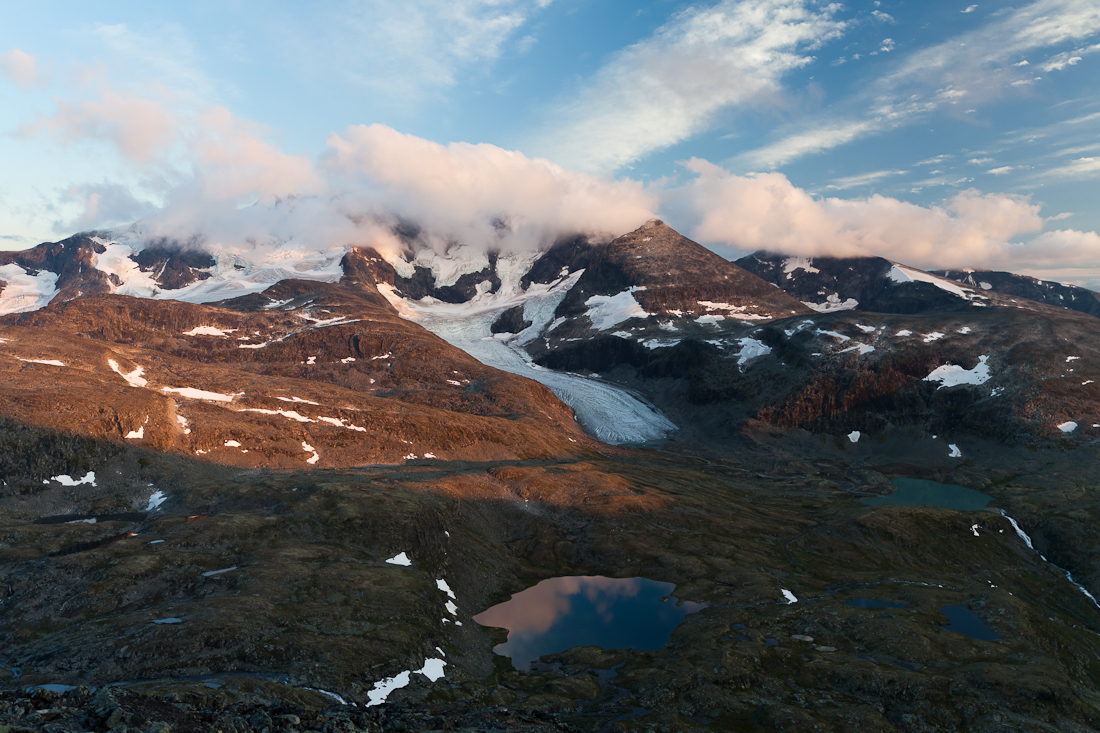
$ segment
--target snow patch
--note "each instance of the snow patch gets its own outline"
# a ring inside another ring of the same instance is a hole
[[[237,569],[237,566],[232,566],[232,567],[211,571],[203,572],[202,575],[204,577],[211,577],[215,576],[232,571]]]
[[[813,258],[795,257],[789,257],[783,261],[783,271],[787,276],[788,280],[792,277],[792,273],[800,268],[810,274],[820,273],[819,269],[812,266]]]
[[[167,499],[167,495],[161,490],[157,490],[149,497],[147,506],[144,511],[148,512],[153,511],[160,507]]]
[[[979,363],[971,371],[957,365],[945,364],[932,371],[923,381],[937,381],[941,383],[937,389],[965,384],[974,385],[979,385],[988,381],[991,377],[987,361],[988,357],[984,355],[979,357]]]
[[[788,605],[798,602],[798,599],[794,593],[787,589],[781,589],[782,594],[787,601]]]
[[[922,282],[928,283],[965,300],[969,300],[973,297],[972,293],[949,280],[935,276],[925,272],[905,267],[895,264],[887,274],[888,278],[897,283]]]
[[[803,304],[815,311],[822,313],[826,313],[838,311],[853,310],[859,306],[859,301],[853,298],[849,298],[842,302],[839,300],[839,294],[835,293],[826,297],[825,303],[815,303],[803,301]]]
[[[1055,426],[1061,431],[1067,434],[1073,432],[1077,428],[1078,424],[1073,421],[1067,421]]]
[[[280,401],[295,403],[303,403],[312,405],[319,406],[319,403],[313,402],[302,398],[296,397],[287,398],[283,397],[276,397]]]
[[[923,336],[923,343],[930,343],[943,338],[946,334],[939,332],[932,332]]]
[[[0,280],[7,284],[0,293],[0,315],[38,310],[48,304],[58,293],[57,283],[58,275],[44,270],[40,271],[35,275],[31,275],[19,265],[13,263],[0,267]]]
[[[240,329],[221,329],[211,326],[198,326],[182,334],[186,336],[218,336],[225,337],[227,334],[235,332]]]
[[[308,452],[312,452],[312,456],[306,460],[307,464],[316,464],[319,460],[319,455],[317,451],[310,445],[303,440],[301,444],[304,451]]]
[[[387,698],[394,690],[406,687],[411,682],[411,672],[407,670],[392,677],[381,680],[375,683],[374,687],[368,691],[369,702],[367,703],[367,707],[379,705],[383,704]]]
[[[949,444],[950,452],[948,457],[953,458],[958,458],[962,457],[961,451],[959,449],[956,444]]]
[[[897,332],[894,336],[900,337],[911,336],[913,332],[907,329],[902,329]]]
[[[406,552],[402,552],[384,561],[387,563],[402,566],[411,566],[411,561]]]
[[[761,341],[748,337],[744,337],[738,340],[741,347],[738,356],[738,362],[739,368],[752,359],[770,354],[772,349]]]
[[[239,393],[227,394],[201,390],[189,387],[179,388],[162,387],[161,391],[169,393],[176,393],[185,398],[221,402],[230,402],[237,396],[243,395],[244,393]]]
[[[584,302],[589,308],[586,315],[597,330],[604,331],[622,322],[635,317],[644,318],[649,316],[635,299],[633,293],[645,289],[641,286],[634,286],[613,296],[593,295]]]
[[[857,430],[853,431],[847,435],[848,439],[853,443],[857,443],[861,436],[861,432]]]
[[[144,372],[144,368],[139,366],[129,373],[124,373],[117,362],[113,359],[108,359],[108,364],[110,368],[121,376],[132,387],[138,388],[147,386],[148,382],[141,376]]]
[[[86,475],[77,481],[68,475],[60,475],[52,477],[51,480],[66,486],[71,487],[89,483],[92,487],[96,486],[95,473],[90,470]]]
[[[19,357],[15,357],[20,361],[24,362],[55,366],[61,367],[65,367],[66,364],[58,360],[27,359]]]
[[[137,428],[136,432],[135,430],[129,431],[125,436],[126,439],[143,439],[144,426]]]
[[[875,348],[874,346],[857,342],[855,345],[841,350],[837,353],[843,353],[855,350],[858,350],[859,354],[863,355],[874,352]]]

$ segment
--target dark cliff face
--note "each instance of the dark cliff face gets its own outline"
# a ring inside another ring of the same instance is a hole
[[[586,300],[597,295],[614,295],[633,287],[635,299],[647,313],[697,316],[735,312],[762,318],[779,318],[811,312],[806,306],[770,284],[678,233],[659,220],[654,220],[635,231],[618,238],[601,249],[592,259],[589,266],[557,310],[558,316],[576,316],[586,312]]]
[[[1077,286],[1067,285],[1003,271],[974,270],[935,270],[934,273],[984,291],[990,291],[1004,295],[1015,296],[1100,317],[1100,294]]]
[[[585,234],[560,238],[537,260],[521,280],[521,285],[525,290],[532,283],[548,284],[579,270],[588,268],[594,258],[601,250],[603,245],[595,243]]]
[[[961,297],[927,282],[899,282],[889,276],[895,263],[880,257],[859,257],[843,258],[831,257],[797,258],[761,251],[737,260],[737,264],[822,312],[853,309],[870,312],[908,314],[946,312],[972,309],[976,303],[990,300],[978,291],[967,297]]]

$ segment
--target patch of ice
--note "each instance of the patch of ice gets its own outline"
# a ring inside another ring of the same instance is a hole
[[[949,444],[950,452],[948,457],[954,458],[958,458],[962,457],[961,451],[959,449],[956,444]]]
[[[1078,424],[1073,421],[1067,421],[1055,426],[1061,431],[1066,434],[1073,432],[1077,428]]]
[[[222,402],[230,402],[237,396],[245,394],[243,393],[224,394],[187,387],[181,388],[162,387],[161,391],[169,393],[177,393],[183,398]]]
[[[978,530],[979,525],[977,524],[973,524],[970,529],[975,537],[980,537]]]
[[[781,589],[782,594],[787,601],[788,605],[798,602],[798,599],[794,593],[787,589]]]
[[[143,439],[144,426],[137,428],[136,432],[135,430],[129,431],[125,436],[126,439]]]
[[[411,559],[408,557],[406,552],[402,552],[384,561],[387,563],[402,566],[411,566]]]
[[[447,583],[444,579],[437,579],[436,582],[437,587],[440,591],[444,592],[452,599],[456,599],[456,596]]]
[[[241,443],[235,440],[227,440],[224,444],[225,447],[241,447]]]
[[[979,362],[971,371],[957,365],[945,364],[932,371],[923,381],[937,381],[941,383],[937,389],[965,384],[974,385],[979,385],[988,381],[991,377],[987,362],[988,357],[984,355],[979,357]]]
[[[149,497],[147,506],[144,511],[149,512],[157,509],[167,500],[167,495],[161,490],[157,490]]]
[[[435,454],[430,452],[428,452],[424,454],[424,458],[427,459],[435,459],[437,458]]]
[[[191,430],[188,426],[188,419],[181,415],[177,415],[176,418],[182,429],[184,434],[190,434]]]
[[[958,297],[969,300],[973,297],[972,293],[952,281],[932,275],[928,273],[895,264],[887,274],[887,278],[897,283],[922,282],[931,284]]]
[[[319,688],[305,687],[303,689],[316,692],[332,699],[342,705],[346,705],[349,703],[338,694]]]
[[[847,435],[848,439],[853,443],[857,443],[861,436],[861,432],[857,430],[853,431]]]
[[[356,361],[356,357],[347,357],[339,360],[341,363],[346,364],[352,363]]]
[[[66,364],[58,360],[29,359],[19,357],[15,357],[20,361],[24,362],[55,366],[61,367],[65,367]]]
[[[877,327],[863,324],[856,323],[855,326],[865,333],[872,333],[879,329]]]
[[[940,332],[930,332],[932,333],[925,334],[922,339],[924,343],[930,343],[942,338],[946,335]]]
[[[147,380],[141,376],[144,372],[144,368],[139,366],[129,373],[124,373],[117,362],[113,359],[108,359],[108,364],[110,368],[121,376],[131,387],[143,387],[147,386]]]
[[[93,471],[89,471],[86,475],[77,481],[68,475],[60,475],[52,477],[51,480],[69,487],[85,484],[89,484],[96,487],[95,474]]]
[[[1094,382],[1094,380],[1087,380],[1083,382],[1080,384],[1083,386],[1085,386]]]
[[[1004,387],[996,387],[991,390],[990,397],[996,397],[1004,392]]]
[[[453,616],[457,616],[457,605],[452,601],[448,600],[445,604],[446,610]]]
[[[64,523],[66,524],[85,523],[92,524],[97,524],[97,518],[93,517],[93,518],[73,520]]]
[[[979,282],[979,286],[984,290],[988,290],[992,289],[992,285],[989,283],[984,281],[980,281],[982,282]]]
[[[215,576],[232,571],[237,569],[237,566],[234,566],[226,568],[217,570],[204,572],[202,574],[203,577],[211,577]]]
[[[844,353],[849,351],[858,350],[860,355],[864,355],[876,351],[874,346],[857,342],[855,345],[841,350],[837,353]]]
[[[310,356],[305,363],[308,365],[315,365],[316,363],[316,356]]]
[[[912,335],[912,331],[905,329],[901,329],[894,335],[898,337],[903,337]]]
[[[0,315],[38,310],[48,304],[59,292],[57,285],[58,275],[44,270],[39,271],[36,275],[31,275],[19,265],[13,263],[0,266],[0,280],[7,284],[0,293]]]
[[[265,347],[272,342],[264,342],[257,344],[239,344],[238,347],[240,349],[257,349]]]
[[[220,336],[224,337],[228,334],[238,331],[240,329],[221,329],[211,326],[198,326],[182,334],[186,336]]]
[[[596,295],[590,297],[584,303],[589,307],[586,315],[597,330],[603,331],[631,318],[645,318],[650,316],[635,299],[633,293],[638,291],[645,290],[645,286],[635,286],[612,296]]]
[[[957,330],[957,333],[962,334],[967,334],[971,333],[972,329],[968,326],[965,326]]]
[[[306,462],[311,465],[317,463],[319,460],[319,455],[317,451],[310,445],[303,440],[301,444],[304,451],[308,452],[312,452],[312,455]]]
[[[369,702],[367,703],[367,707],[382,705],[393,691],[407,686],[410,682],[411,672],[407,670],[392,677],[381,680],[375,683],[374,687],[368,691]]]

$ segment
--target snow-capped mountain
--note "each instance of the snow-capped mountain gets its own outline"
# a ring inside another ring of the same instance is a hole
[[[1100,317],[1100,294],[1084,288],[1001,271],[979,270],[935,270],[932,274],[952,279],[969,287],[1079,311]]]

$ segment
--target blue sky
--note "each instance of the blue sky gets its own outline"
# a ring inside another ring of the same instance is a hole
[[[462,218],[506,218],[526,243],[567,228],[603,229],[613,235],[654,213],[727,257],[762,246],[806,255],[876,253],[916,265],[1010,269],[1100,287],[1100,6],[1093,0],[968,3],[933,1],[834,3],[792,0],[621,3],[608,0],[339,0],[318,4],[201,0],[178,7],[138,2],[49,2],[6,8],[0,41],[0,248],[21,248],[86,229],[117,226],[141,219],[221,237],[245,236],[246,223],[224,224],[237,210],[291,195],[340,202],[340,212],[381,209],[430,222],[442,239],[480,237]],[[284,221],[272,236],[305,236]]]

